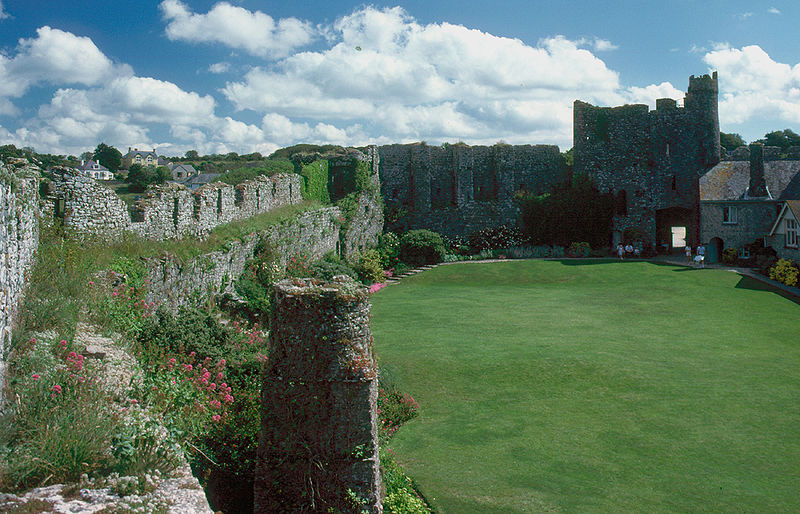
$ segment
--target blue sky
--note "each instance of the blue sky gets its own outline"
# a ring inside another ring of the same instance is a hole
[[[720,129],[739,133],[749,142],[772,130],[790,128],[800,132],[800,3],[794,1],[617,2],[569,1],[419,1],[359,3],[330,1],[278,2],[247,0],[210,1],[168,0],[145,2],[0,0],[0,142],[33,147],[39,152],[74,154],[93,149],[100,141],[119,147],[156,148],[161,155],[180,155],[193,148],[203,153],[264,152],[300,142],[354,145],[418,141],[475,143],[558,144],[564,151],[572,146],[572,101],[578,99],[600,105],[655,102],[660,97],[682,98],[690,76],[718,70],[720,78]]]

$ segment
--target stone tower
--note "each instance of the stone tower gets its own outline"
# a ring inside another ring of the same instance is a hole
[[[327,283],[306,279],[289,279],[279,282],[274,289],[269,358],[263,374],[262,403],[262,419],[254,486],[254,511],[258,513],[277,512],[381,512],[380,482],[377,430],[377,370],[370,331],[368,290],[345,276],[340,276]]]
[[[718,76],[716,70],[711,76],[705,75],[698,77],[690,76],[688,90],[685,96],[684,105],[687,111],[693,112],[696,122],[696,132],[698,140],[702,144],[701,159],[704,165],[709,168],[719,163],[721,148],[719,129],[718,102]]]

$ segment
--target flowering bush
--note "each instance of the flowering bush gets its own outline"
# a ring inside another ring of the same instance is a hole
[[[797,286],[800,275],[800,268],[798,264],[788,259],[779,259],[775,265],[770,268],[769,273],[769,277],[782,283],[789,286]]]
[[[306,278],[311,276],[311,266],[310,257],[304,253],[298,253],[287,260],[286,271],[286,275],[290,277]]]
[[[481,230],[473,233],[469,237],[469,246],[472,253],[477,253],[483,250],[505,249],[510,247],[519,246],[525,243],[526,239],[520,230],[515,227],[500,226],[487,228]]]
[[[357,264],[354,267],[358,273],[361,281],[366,284],[384,281],[384,273],[382,265],[382,261],[380,253],[376,250],[368,250],[359,256]]]
[[[10,360],[11,382],[17,401],[3,413],[0,428],[0,490],[15,490],[40,483],[46,479],[58,482],[75,480],[82,474],[110,468],[116,465],[108,450],[112,445],[112,437],[120,422],[118,413],[111,405],[105,392],[98,379],[95,366],[89,366],[81,353],[65,340],[48,342],[31,339],[27,344],[27,351]]]
[[[727,248],[723,250],[722,259],[723,263],[730,266],[735,265],[738,259],[739,250],[736,248]]]
[[[382,471],[382,480],[386,488],[386,494],[383,500],[383,511],[388,514],[425,514],[430,512],[421,496],[417,491],[413,482],[404,472],[396,460],[394,453],[390,448],[380,449],[380,460]]]
[[[414,230],[404,233],[400,240],[400,260],[409,266],[416,267],[428,264],[436,264],[443,260],[445,253],[445,248],[443,238],[437,233],[425,229],[421,230]]]
[[[588,257],[591,251],[590,243],[584,242],[573,242],[567,251],[567,255],[571,257]]]
[[[141,330],[146,319],[151,316],[155,307],[155,302],[146,303],[145,296],[148,283],[144,279],[139,286],[128,285],[122,276],[113,271],[109,271],[108,281],[117,285],[109,288],[93,281],[86,282],[90,297],[90,314],[100,323],[127,335],[135,337]]]
[[[379,438],[383,441],[387,440],[399,429],[401,425],[414,418],[418,414],[419,405],[412,396],[406,393],[402,393],[393,386],[384,387],[380,386],[378,393],[377,412],[379,420]]]

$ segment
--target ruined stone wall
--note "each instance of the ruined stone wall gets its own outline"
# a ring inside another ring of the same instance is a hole
[[[4,388],[5,364],[3,358],[10,342],[20,301],[28,281],[30,269],[33,264],[39,238],[38,172],[31,170],[17,171],[0,163],[0,397]]]
[[[356,214],[342,233],[342,242],[341,251],[344,256],[351,256],[377,246],[379,236],[383,233],[384,221],[383,208],[379,197],[367,192],[359,195],[356,210]]]
[[[250,217],[282,206],[299,203],[302,199],[302,177],[295,174],[277,174],[270,177],[259,177],[236,186],[219,183],[208,184],[193,192],[181,184],[167,183],[149,188],[131,209],[111,190],[92,179],[67,169],[57,169],[52,172],[45,212],[53,216],[63,218],[64,225],[80,231],[112,239],[128,231],[153,240],[189,237],[202,237],[218,225]]]
[[[437,231],[449,236],[466,235],[491,226],[519,224],[519,211],[513,201],[514,193],[520,189],[539,195],[568,180],[568,174],[564,159],[557,146],[537,145],[496,145],[491,147],[458,145],[430,146],[422,143],[402,145],[398,144],[379,147],[381,191],[386,205],[386,229],[398,232],[410,229],[425,228]]]
[[[272,304],[269,358],[263,374],[261,422],[254,487],[254,512],[363,512],[378,513],[382,512],[377,429],[377,367],[370,328],[370,303],[367,289],[345,276],[327,283],[290,278],[275,285]]]
[[[261,234],[252,234],[241,241],[228,242],[226,249],[201,255],[184,264],[169,256],[147,261],[149,287],[146,302],[166,303],[174,308],[184,305],[194,297],[212,297],[216,295],[233,292],[233,283],[243,273],[246,262],[253,258],[256,245],[263,239],[269,242],[280,262],[285,265],[290,257],[298,253],[308,254],[312,259],[318,259],[328,252],[336,251],[339,240],[339,220],[341,213],[337,207],[329,207],[300,214],[296,219],[273,227]]]
[[[646,105],[628,105],[612,108],[594,106],[577,100],[574,105],[574,173],[589,174],[602,192],[613,192],[618,198],[618,212],[614,219],[614,229],[636,228],[642,232],[645,241],[655,245],[668,237],[669,224],[686,225],[691,241],[699,238],[699,177],[720,160],[719,130],[717,108],[717,76],[691,77],[683,108],[679,108],[673,99],[658,99],[656,110],[650,111]]]

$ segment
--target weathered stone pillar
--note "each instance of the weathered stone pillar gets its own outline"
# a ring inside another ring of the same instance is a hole
[[[276,284],[273,297],[269,358],[263,374],[262,405],[262,421],[255,478],[254,499],[255,512],[381,512],[380,485],[377,428],[377,372],[370,329],[368,290],[347,277],[340,276],[327,283],[306,279],[287,279]]]

